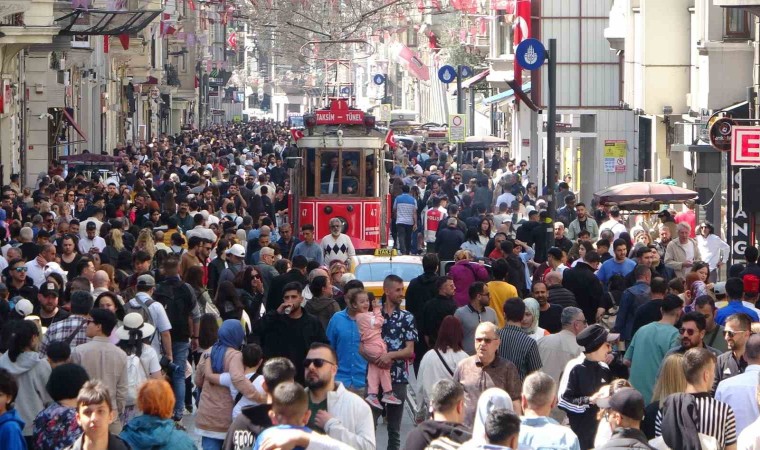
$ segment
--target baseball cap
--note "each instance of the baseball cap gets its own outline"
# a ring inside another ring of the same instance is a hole
[[[601,399],[596,404],[601,408],[608,408],[619,413],[628,418],[636,420],[643,420],[645,413],[645,405],[643,397],[635,388],[623,388],[616,391],[612,396]]]
[[[47,282],[42,285],[42,286],[40,290],[40,294],[44,296],[52,295],[59,296],[60,293],[58,289],[56,284],[52,282]]]
[[[140,287],[154,287],[155,285],[155,279],[150,275],[146,274],[138,277],[137,282],[137,286]]]
[[[242,258],[246,257],[245,256],[245,249],[242,245],[238,244],[235,244],[229,248],[226,252],[227,255],[230,255]]]
[[[17,300],[14,308],[17,313],[23,317],[30,315],[33,311],[33,305],[30,300],[25,298],[21,298]]]
[[[718,282],[714,283],[713,290],[714,288],[714,293],[717,295],[725,295],[726,293],[726,282],[724,281],[722,282]]]
[[[748,274],[743,277],[743,282],[744,292],[750,294],[754,294],[760,292],[760,278],[754,275]]]

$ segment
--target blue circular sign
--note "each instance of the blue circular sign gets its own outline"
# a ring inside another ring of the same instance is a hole
[[[382,85],[384,82],[385,84],[385,76],[381,74],[375,74],[373,78],[373,82],[377,85]]]
[[[448,65],[443,65],[438,71],[438,77],[441,82],[448,84],[456,81],[457,73],[456,69],[452,66]]]
[[[468,78],[472,76],[473,74],[473,70],[471,67],[467,66],[461,66],[460,70],[462,78]]]
[[[543,64],[546,58],[546,51],[544,46],[538,39],[530,38],[521,42],[517,47],[515,51],[515,57],[519,65],[526,70],[536,70]]]

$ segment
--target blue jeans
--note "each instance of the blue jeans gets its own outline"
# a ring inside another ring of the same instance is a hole
[[[184,411],[185,385],[185,370],[190,346],[190,342],[177,342],[172,344],[173,362],[177,367],[172,374],[172,385],[175,397],[174,413],[173,417],[175,421],[182,419]]]
[[[206,437],[202,437],[202,441],[201,442],[202,446],[202,450],[222,450],[224,441],[223,440]]]

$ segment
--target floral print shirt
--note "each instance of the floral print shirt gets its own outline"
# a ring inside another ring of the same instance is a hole
[[[391,315],[387,315],[383,309],[383,316],[385,321],[382,327],[382,335],[387,347],[388,352],[397,351],[405,347],[407,341],[418,341],[418,335],[415,323],[414,318],[410,312],[396,308]],[[390,370],[393,384],[408,383],[407,360],[394,360]]]
[[[74,441],[83,433],[76,419],[76,409],[64,406],[56,402],[52,402],[49,406],[39,413],[34,420],[33,430],[33,434],[35,445],[35,449],[42,450],[58,450],[63,449],[74,443]]]

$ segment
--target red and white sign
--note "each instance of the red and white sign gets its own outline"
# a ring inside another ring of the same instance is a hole
[[[731,161],[733,165],[760,165],[760,127],[752,126],[733,126],[732,132]]]
[[[346,101],[341,99],[332,101],[329,109],[315,111],[317,125],[329,125],[344,124],[357,125],[364,124],[364,112],[360,110],[350,109],[349,108]]]
[[[232,50],[236,50],[237,48],[237,37],[236,32],[231,27],[228,31],[227,43],[227,47]]]

